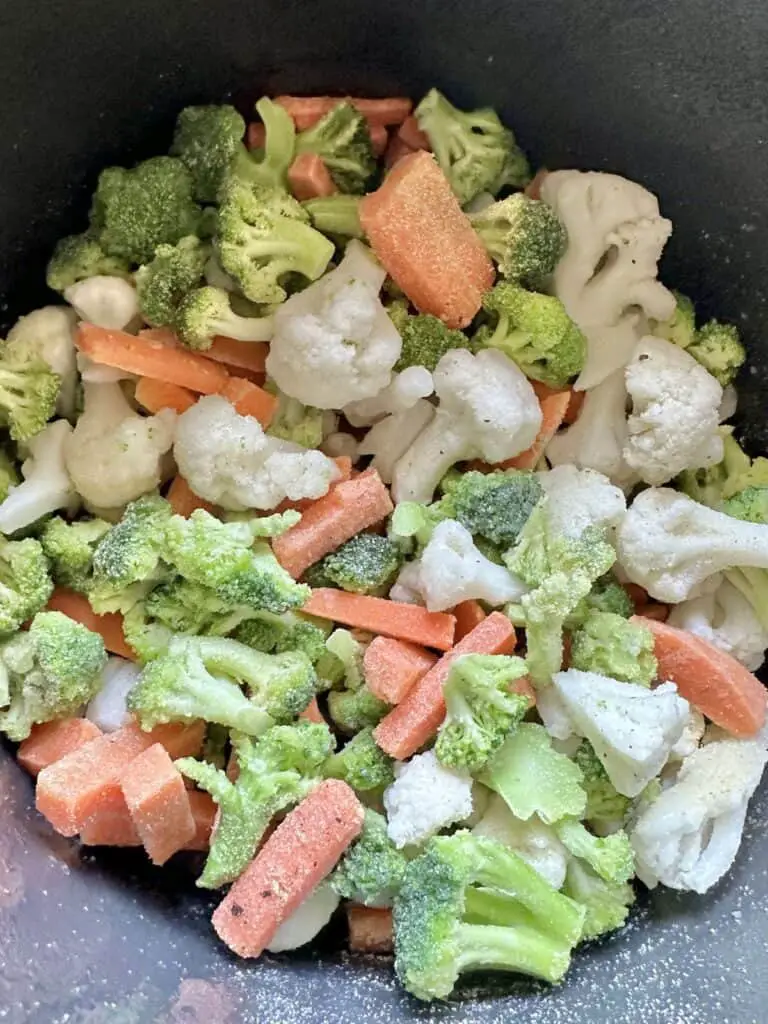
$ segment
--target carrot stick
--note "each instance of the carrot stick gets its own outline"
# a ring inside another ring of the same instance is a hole
[[[360,222],[374,251],[388,272],[420,312],[434,314],[451,327],[466,327],[480,309],[483,294],[492,286],[495,274],[490,258],[459,204],[448,181],[431,154],[420,151],[403,157],[390,172],[378,190],[364,197],[360,204]]]
[[[273,541],[274,553],[285,569],[297,579],[310,566],[358,533],[384,519],[393,509],[389,493],[376,471],[371,469],[348,481],[337,484],[326,495],[310,504],[303,513],[301,522]]]
[[[302,131],[312,126],[336,106],[346,100],[362,113],[370,124],[389,126],[399,124],[408,116],[412,107],[412,101],[405,97],[393,97],[381,99],[350,97],[313,96],[309,97],[282,95],[273,100],[285,108],[291,116],[298,130]]]
[[[259,149],[264,147],[266,140],[266,129],[264,124],[260,122],[250,122],[248,126],[246,137],[246,145],[249,150]]]
[[[246,369],[255,374],[264,375],[266,359],[269,349],[268,342],[244,342],[222,336],[216,336],[210,348],[206,350],[205,357],[212,360],[242,369]]]
[[[230,377],[223,388],[221,393],[235,408],[240,415],[254,417],[265,427],[269,426],[278,405],[278,399],[273,395],[247,380],[240,377]]]
[[[409,115],[400,125],[396,136],[409,147],[412,151],[421,150],[431,151],[431,144],[429,138],[425,132],[420,129],[417,119],[413,115]]]
[[[464,638],[468,634],[488,616],[478,601],[472,600],[467,600],[454,607],[451,612],[456,618],[456,632],[455,641],[457,642]]]
[[[145,733],[133,721],[115,732],[97,737],[42,770],[38,777],[36,795],[37,810],[63,835],[72,836],[80,832],[92,816],[121,812],[124,801],[119,778],[136,757],[155,743],[160,743],[173,758],[197,755],[202,745],[205,727],[202,723],[164,725]]]
[[[302,201],[320,197],[334,195],[338,190],[324,161],[315,153],[306,151],[297,155],[293,161],[288,171],[288,181],[292,194],[297,200]]]
[[[415,684],[437,662],[437,657],[434,653],[412,643],[381,636],[376,636],[366,649],[363,660],[364,676],[369,689],[380,699],[391,705],[399,704]]]
[[[505,469],[512,468],[524,470],[532,470],[537,466],[547,446],[557,432],[563,421],[569,407],[571,395],[569,391],[553,391],[548,394],[544,394],[539,400],[542,414],[542,425],[534,443],[530,448],[514,457],[501,463],[501,468]]]
[[[399,760],[408,758],[433,736],[445,717],[446,708],[442,691],[453,661],[465,654],[510,654],[516,643],[514,627],[502,613],[493,612],[478,625],[431,669],[411,690],[402,702],[384,717],[374,731],[376,742],[387,753]]]
[[[97,362],[156,380],[178,385],[197,393],[216,393],[222,390],[229,376],[223,368],[211,360],[181,348],[175,348],[143,335],[134,336],[121,331],[101,328],[89,323],[81,323],[76,338],[76,344],[79,350]]]
[[[86,846],[136,847],[143,845],[121,791],[109,805],[104,806],[91,815],[81,828],[79,836],[80,842]]]
[[[196,828],[183,778],[164,748],[159,743],[151,746],[133,760],[128,771],[122,775],[120,785],[135,828],[152,862],[161,865],[195,838]]]
[[[257,957],[262,953],[279,927],[330,872],[350,844],[362,830],[364,810],[351,788],[339,780],[326,780],[318,785],[278,826],[214,912],[212,922],[217,933],[227,946],[242,957]]]
[[[61,612],[92,631],[100,634],[108,651],[130,660],[136,660],[136,655],[124,639],[122,617],[119,613],[95,614],[85,596],[66,588],[57,587],[49,599],[47,609]]]
[[[193,492],[184,478],[177,474],[171,484],[166,496],[167,500],[171,505],[175,514],[188,518],[194,510],[201,508],[214,515],[216,506],[199,497]]]
[[[567,425],[571,425],[576,422],[580,414],[587,392],[571,390],[569,404],[563,422]]]
[[[648,617],[634,616],[631,621],[648,628],[654,636],[654,652],[658,662],[658,679],[675,682],[681,695],[713,722],[737,737],[750,737],[757,733],[765,723],[767,694],[761,682],[734,658],[697,636]]]
[[[640,606],[647,604],[650,599],[646,590],[637,584],[629,583],[623,583],[623,588],[634,605],[636,609]]]
[[[94,723],[84,718],[70,718],[33,726],[30,736],[22,742],[17,751],[17,759],[24,769],[34,777],[44,768],[101,735],[101,731]]]
[[[394,939],[392,913],[389,908],[380,908],[368,907],[356,904],[350,904],[346,907],[349,932],[349,947],[351,951],[372,954],[384,954],[392,952]]]
[[[369,122],[369,131],[374,155],[378,157],[384,153],[387,147],[389,139],[389,134],[385,125],[373,124]]]
[[[181,414],[197,402],[197,396],[192,392],[175,384],[159,381],[146,377],[141,377],[135,386],[135,399],[143,408],[153,414],[164,408],[169,408]]]
[[[376,634],[386,636],[443,651],[449,651],[453,644],[455,625],[455,616],[441,612],[430,612],[420,606],[396,602],[386,599],[360,595],[330,588],[320,588],[313,591],[308,602],[303,607],[304,612]]]

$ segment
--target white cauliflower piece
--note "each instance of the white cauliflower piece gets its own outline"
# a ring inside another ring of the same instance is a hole
[[[419,558],[404,564],[390,590],[389,599],[400,603],[424,605],[424,598],[421,588],[421,563]]]
[[[634,797],[658,774],[667,760],[673,746],[681,737],[689,709],[688,701],[678,696],[675,684],[665,683],[653,689],[617,681],[595,673],[570,669],[553,675],[553,683],[573,724],[575,732],[589,740],[616,790],[625,796]]]
[[[313,891],[279,927],[266,947],[272,953],[282,952],[298,948],[310,942],[330,920],[341,899],[334,891],[329,881],[324,879]]]
[[[434,392],[434,383],[432,373],[423,366],[412,366],[393,376],[391,383],[377,395],[369,399],[364,399],[346,406],[343,411],[346,418],[352,426],[359,427],[371,425],[387,416],[404,412],[412,408],[422,399],[428,398]]]
[[[435,416],[397,463],[393,476],[393,494],[396,502],[409,501],[430,502],[440,480],[456,462],[476,458],[495,464],[511,458],[532,445],[541,427],[541,408],[529,381],[513,361],[495,349],[484,349],[474,356],[466,350],[451,350],[441,358],[433,374],[435,390],[440,400]]]
[[[379,298],[379,292],[386,275],[369,250],[354,239],[349,244],[343,259],[338,267],[282,304],[274,316],[274,332],[266,365],[268,373],[284,393],[316,408],[339,409],[351,403],[378,395],[390,382],[392,368],[399,357],[402,345],[401,338]]]
[[[66,466],[75,488],[85,501],[104,508],[122,506],[157,487],[163,478],[163,456],[171,449],[177,417],[173,411],[166,409],[151,417],[142,417],[132,410],[118,383],[96,384],[84,384],[84,410],[72,434],[66,440],[64,450]]]
[[[760,668],[765,659],[765,652],[768,647],[768,632],[759,621],[749,601],[727,579],[722,581],[716,590],[683,602],[673,607],[668,620],[669,624],[698,636],[735,658],[752,672]]]
[[[388,484],[392,481],[395,466],[414,442],[419,435],[431,422],[435,413],[435,407],[429,402],[422,399],[406,410],[386,417],[376,423],[359,443],[358,449],[359,455],[373,455],[371,466],[377,470],[382,480]]]
[[[554,740],[562,742],[572,741],[575,735],[573,724],[562,698],[554,686],[543,686],[538,689],[536,695],[536,711],[548,733]]]
[[[722,424],[735,415],[738,405],[738,393],[734,385],[730,384],[723,389],[723,395],[719,411],[719,419]]]
[[[493,794],[486,812],[472,831],[476,835],[496,841],[515,852],[555,889],[560,889],[564,885],[569,854],[553,829],[547,825],[535,814],[525,822],[515,817],[500,796]]]
[[[107,329],[125,330],[133,326],[139,316],[139,303],[135,287],[130,282],[118,277],[106,276],[95,276],[78,282],[64,290],[64,297],[74,309],[80,319]]]
[[[725,740],[706,744],[686,758],[673,785],[665,789],[641,814],[630,834],[636,857],[636,873],[650,889],[660,883],[675,889],[705,893],[727,872],[734,860],[740,844],[749,800],[758,786],[768,755],[764,747],[754,741]]]
[[[590,469],[580,469],[573,465],[562,465],[538,475],[547,499],[547,516],[553,533],[577,540],[590,527],[611,531],[620,525],[626,513],[626,499],[623,491],[602,474]]]
[[[196,494],[231,511],[241,511],[251,508],[266,510],[274,508],[285,499],[319,498],[327,492],[331,484],[340,474],[336,464],[320,451],[304,449],[297,444],[268,436],[254,417],[239,415],[231,404],[221,396],[210,395],[204,397],[178,418],[174,454],[179,470]]]
[[[694,707],[690,707],[680,739],[675,743],[670,752],[670,762],[681,760],[687,757],[698,748],[703,738],[706,727],[706,721],[702,713]]]
[[[632,401],[632,410],[627,422],[628,436],[623,452],[626,463],[644,482],[655,485],[666,483],[685,469],[697,469],[716,464],[723,459],[723,441],[718,430],[723,389],[716,379],[683,349],[664,339],[647,336],[639,342],[625,371],[626,388]]]
[[[62,380],[57,401],[57,413],[73,421],[76,413],[78,379],[76,361],[75,334],[77,317],[74,311],[65,306],[46,306],[20,318],[8,333],[7,343],[19,345],[43,359]]]
[[[7,497],[0,505],[0,533],[10,534],[32,524],[44,516],[58,510],[72,506],[76,499],[74,488],[65,464],[65,446],[72,433],[72,427],[66,420],[60,419],[50,423],[27,443],[29,455],[20,468],[24,482],[11,488]]]
[[[445,827],[469,817],[472,812],[472,780],[470,775],[450,770],[440,764],[434,750],[430,750],[422,754],[417,754],[405,763],[395,765],[395,781],[384,791],[383,800],[387,818],[387,834],[397,848],[422,843]]]
[[[116,656],[110,656],[101,672],[100,679],[100,689],[90,701],[86,710],[86,717],[106,733],[116,731],[132,719],[127,707],[127,697],[141,673],[142,669],[138,664]]]
[[[321,451],[330,458],[349,457],[353,465],[360,460],[360,453],[358,449],[358,442],[352,434],[345,432],[334,431],[325,437],[320,447]]]

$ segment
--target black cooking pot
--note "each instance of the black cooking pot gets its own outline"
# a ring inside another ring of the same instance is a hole
[[[98,169],[165,150],[175,114],[185,104],[232,98],[245,111],[261,92],[420,93],[436,83],[459,105],[488,104],[497,107],[538,165],[615,170],[651,187],[676,227],[663,266],[663,279],[694,296],[704,314],[718,314],[741,325],[750,353],[750,371],[741,382],[741,428],[754,449],[765,447],[766,282],[768,278],[766,151],[768,144],[768,8],[758,0],[623,0],[472,0],[389,0],[388,4],[347,0],[135,0],[121,4],[92,0],[4,0],[0,14],[0,129],[0,321],[51,300],[42,283],[44,263],[56,238],[80,228]],[[554,991],[526,982],[477,980],[484,1001],[424,1008],[397,991],[388,964],[345,957],[342,934],[326,933],[314,951],[239,963],[216,942],[208,921],[214,900],[195,889],[190,866],[152,870],[140,854],[82,855],[72,843],[55,836],[32,809],[32,785],[0,750],[0,1020],[5,1024],[141,1024],[152,1021],[277,1024],[351,1024],[413,1020],[497,1022],[516,1016],[533,1024],[764,1022],[768,1020],[768,802],[765,791],[756,801],[734,872],[705,898],[663,892],[641,896],[639,909],[623,933],[579,953],[566,983]]]

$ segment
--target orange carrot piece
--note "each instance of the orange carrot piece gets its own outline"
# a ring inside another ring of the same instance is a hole
[[[525,189],[525,193],[529,198],[538,200],[541,199],[541,187],[545,178],[549,173],[546,168],[541,168],[536,173]]]
[[[502,613],[493,612],[438,662],[411,690],[403,701],[384,717],[374,731],[376,742],[384,751],[399,760],[408,758],[433,736],[445,717],[446,709],[442,691],[453,661],[465,654],[509,654],[514,649],[516,640],[514,628]]]
[[[380,908],[368,907],[356,904],[350,904],[346,907],[349,933],[349,949],[354,952],[373,954],[392,953],[394,940],[392,912],[389,908]]]
[[[532,470],[537,466],[547,446],[557,432],[563,421],[568,409],[570,401],[570,391],[553,392],[539,400],[542,413],[542,425],[534,443],[530,448],[516,456],[499,464],[504,469],[512,468],[524,470]]]
[[[175,514],[188,518],[192,512],[198,509],[203,509],[214,515],[216,506],[204,500],[194,493],[185,479],[177,474],[171,484],[166,496]]]
[[[180,414],[184,412],[197,402],[197,396],[187,389],[171,383],[156,380],[146,377],[141,377],[135,386],[135,397],[137,403],[152,414],[156,413],[165,408],[169,408]]]
[[[205,351],[205,357],[221,363],[236,367],[241,370],[246,369],[255,374],[263,375],[269,348],[267,342],[244,342],[222,336],[216,336],[210,348]]]
[[[474,600],[467,600],[454,607],[451,612],[456,618],[456,629],[455,642],[459,642],[487,617],[487,614],[479,603]]]
[[[528,697],[529,701],[529,709],[536,706],[536,692],[530,681],[529,677],[525,676],[513,682],[510,688],[512,692]]]
[[[259,957],[279,927],[330,872],[351,842],[360,834],[365,811],[351,788],[340,780],[326,780],[318,785],[278,826],[214,912],[212,920],[214,929],[225,944],[241,957]]]
[[[278,398],[244,378],[238,377],[229,377],[221,393],[235,408],[240,415],[255,417],[265,429],[270,423],[278,406]]]
[[[301,522],[273,541],[274,553],[285,569],[297,580],[306,569],[358,533],[382,520],[393,511],[393,506],[389,493],[376,471],[371,469],[350,480],[336,484],[326,495],[311,503],[303,513]]]
[[[396,136],[409,147],[412,151],[421,150],[431,151],[431,144],[428,135],[421,129],[415,116],[409,115],[400,125]]]
[[[316,697],[313,697],[310,703],[298,716],[299,719],[317,724],[326,724],[325,719],[320,710]]]
[[[415,644],[378,635],[371,641],[364,654],[363,665],[365,680],[370,690],[380,699],[391,705],[399,704],[412,688],[433,666],[437,660],[437,655]]]
[[[260,149],[265,145],[266,139],[266,129],[264,124],[260,122],[252,122],[248,124],[246,139],[246,145],[249,150]]]
[[[300,201],[304,201],[314,198],[334,195],[338,191],[331,175],[325,163],[320,156],[311,152],[304,152],[297,155],[289,168],[287,176],[290,190],[295,198]]]
[[[195,836],[184,846],[184,850],[199,851],[208,851],[217,806],[210,795],[204,791],[192,790],[187,793],[195,827]]]
[[[122,775],[120,785],[134,825],[153,864],[161,865],[195,838],[196,828],[183,778],[164,748],[159,743],[151,746],[133,760],[128,771]]]
[[[451,327],[466,327],[480,309],[483,294],[492,286],[495,274],[490,258],[468,219],[461,209],[448,181],[431,154],[419,151],[401,158],[387,176],[379,189],[363,198],[360,204],[361,225],[374,251],[388,272],[420,312],[434,314]]]
[[[33,726],[30,736],[22,742],[17,751],[17,758],[22,767],[35,778],[42,769],[47,767],[68,754],[101,735],[101,730],[92,722],[84,718],[69,718]]]
[[[384,153],[387,147],[389,140],[389,134],[386,126],[378,124],[373,124],[369,122],[369,131],[374,155],[378,157]]]
[[[669,616],[670,610],[667,605],[654,602],[649,603],[637,606],[635,612],[638,616],[656,620],[665,623]]]
[[[135,847],[143,845],[121,791],[119,796],[115,796],[113,800],[90,816],[80,830],[79,838],[82,845],[93,846]]]
[[[405,97],[393,97],[381,99],[350,97],[314,96],[309,97],[282,95],[273,100],[285,108],[294,121],[296,127],[300,132],[312,126],[341,102],[348,101],[365,116],[369,124],[389,126],[401,123],[410,113],[412,106],[411,100]]]
[[[412,148],[396,134],[390,138],[384,154],[384,163],[387,170],[391,170],[400,160],[417,151]]]
[[[455,619],[453,615],[441,612],[430,612],[420,606],[396,602],[386,599],[360,595],[330,588],[320,588],[313,591],[302,611],[369,632],[444,651],[450,650],[453,645],[455,630]]]
[[[177,724],[160,726],[150,732],[143,732],[135,722],[112,733],[99,736],[45,768],[38,775],[36,794],[37,809],[62,835],[73,836],[80,832],[92,816],[120,815],[124,801],[119,778],[136,757],[155,743],[161,743],[172,758],[196,755],[201,748],[205,729],[204,723],[196,722],[189,725]]]
[[[654,637],[654,652],[658,662],[658,679],[675,682],[681,695],[713,722],[737,737],[750,737],[757,733],[765,723],[767,694],[761,682],[738,661],[701,638],[651,618],[635,615],[631,621],[650,629]]]
[[[77,333],[76,343],[79,350],[97,362],[143,376],[184,387],[194,392],[206,394],[221,392],[229,376],[224,368],[213,361],[195,353],[160,342],[146,335],[134,336],[121,331],[101,328],[89,323],[82,323]]]
[[[122,616],[118,613],[110,613],[98,615],[93,611],[85,596],[63,587],[57,587],[49,599],[47,608],[64,614],[101,635],[107,650],[129,660],[136,660],[135,653],[126,642],[124,637]]]

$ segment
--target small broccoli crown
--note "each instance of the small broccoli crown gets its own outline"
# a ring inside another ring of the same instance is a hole
[[[146,322],[156,327],[175,327],[178,307],[185,295],[200,283],[210,249],[192,234],[179,240],[177,244],[162,244],[157,247],[151,261],[140,267],[135,276],[137,292],[142,315]]]
[[[312,568],[332,585],[347,591],[362,594],[382,594],[392,582],[400,569],[403,557],[396,545],[385,537],[376,534],[362,533],[353,537],[334,552],[326,556]]]
[[[389,705],[374,695],[366,685],[355,691],[343,690],[330,692],[328,696],[328,710],[332,720],[339,730],[346,734],[354,734],[363,729],[375,727],[390,709]]]
[[[527,674],[526,662],[516,657],[489,655],[468,655],[454,660],[443,688],[447,714],[439,732],[435,748],[438,759],[449,767],[474,771],[481,769],[502,745],[507,735],[522,719],[529,709],[530,701],[526,696],[511,692],[511,684]]]
[[[185,577],[198,583],[215,588],[237,573],[247,570],[251,563],[251,547],[254,536],[246,522],[224,523],[204,509],[197,509],[187,518],[177,515],[170,517],[164,525],[162,542],[165,546],[164,557]]]
[[[373,731],[370,727],[360,731],[346,743],[341,751],[330,756],[324,767],[325,777],[341,779],[357,790],[363,792],[382,788],[392,783],[394,776],[392,759],[379,748],[373,737]]]
[[[321,157],[339,191],[343,193],[364,194],[376,168],[376,160],[366,119],[349,101],[341,101],[315,124],[298,135],[296,139],[296,153],[313,152]]]
[[[47,522],[40,536],[40,541],[44,552],[50,562],[52,576],[56,583],[69,587],[80,592],[86,592],[91,580],[94,551],[101,540],[111,528],[109,523],[100,519],[93,519],[74,522],[69,522],[59,517],[54,517]]]
[[[695,315],[695,309],[691,299],[679,292],[673,291],[676,301],[675,311],[667,321],[654,321],[652,333],[656,336],[666,339],[686,350],[693,342],[696,334]]]
[[[623,926],[627,919],[630,908],[635,900],[635,894],[630,884],[612,884],[604,880],[586,864],[574,857],[568,863],[566,879],[562,892],[585,909],[586,914],[582,930],[582,940],[594,939]]]
[[[251,612],[248,618],[237,626],[232,634],[234,639],[264,653],[283,653],[290,650],[302,651],[314,665],[328,653],[325,644],[329,630],[328,626],[320,620],[316,622],[298,613],[288,612],[279,616],[264,612]]]
[[[738,519],[754,523],[768,523],[768,483],[767,485],[746,487],[722,503],[721,511]]]
[[[527,291],[509,282],[501,282],[484,296],[483,309],[493,317],[493,325],[482,326],[472,339],[475,346],[497,348],[514,361],[527,376],[555,388],[563,387],[583,369],[586,353],[586,339],[578,327],[568,316],[562,303],[555,297]]]
[[[541,497],[542,491],[539,479],[535,474],[525,471],[510,470],[485,474],[473,471],[446,478],[441,485],[446,497],[437,505],[445,510],[448,517],[454,518],[473,534],[507,549],[514,544]]]
[[[210,348],[216,336],[220,335],[242,341],[267,341],[271,339],[273,322],[271,317],[256,317],[240,316],[232,309],[230,295],[224,289],[204,285],[185,294],[175,309],[174,325],[179,338],[192,350],[205,350]]]
[[[413,366],[423,366],[432,373],[441,359],[448,351],[471,346],[468,337],[459,330],[450,329],[438,318],[429,314],[410,315],[404,305],[392,304],[387,311],[401,336],[402,342],[401,354],[394,368],[396,373]]]
[[[94,582],[106,584],[115,589],[120,589],[155,578],[165,546],[165,532],[172,516],[172,509],[169,503],[157,494],[149,494],[129,503],[120,519],[103,538],[94,552],[93,561]]]
[[[49,575],[49,565],[40,543],[31,537],[14,542],[0,536],[0,635],[14,632],[45,606],[53,590],[53,584]]]
[[[108,255],[137,264],[145,264],[151,260],[157,247],[163,243],[174,245],[182,238],[197,233],[202,212],[192,198],[193,186],[192,177],[181,161],[169,156],[158,156],[145,161],[130,169],[114,167],[102,171],[93,199],[91,221],[101,246]]]
[[[223,624],[227,623],[234,609],[217,595],[215,591],[200,584],[180,577],[176,577],[157,586],[145,596],[144,605],[146,615],[169,629],[172,633],[195,634],[218,633]]]
[[[293,119],[283,106],[266,97],[262,97],[254,106],[265,127],[265,145],[262,149],[249,153],[243,149],[237,152],[230,168],[230,173],[240,181],[268,187],[284,189],[287,183],[287,172],[294,158],[296,133]],[[222,184],[223,189],[227,189],[227,178]]]
[[[9,452],[3,448],[0,448],[0,502],[5,500],[11,488],[18,485],[21,481],[21,477],[15,461]]]
[[[571,645],[571,666],[582,671],[593,672],[614,679],[649,687],[656,676],[658,666],[654,653],[654,635],[645,627],[632,622],[619,615],[608,612],[591,612],[582,626],[573,633]]]
[[[278,562],[267,543],[261,542],[254,545],[249,569],[232,576],[218,587],[220,595],[234,605],[244,605],[254,609],[267,611],[277,614],[303,607],[310,595],[310,588],[302,584],[297,584],[286,570]]]
[[[616,884],[624,884],[634,876],[634,854],[628,835],[622,830],[603,837],[598,837],[589,832],[581,822],[571,819],[566,819],[557,824],[556,830],[560,840],[572,855],[585,860],[598,875],[606,881]]]
[[[567,241],[566,231],[552,208],[542,201],[529,198],[522,193],[517,193],[484,209],[471,217],[472,224],[489,253],[498,265],[500,273],[506,278],[536,287],[552,274],[565,249]]]
[[[567,620],[567,624],[572,627],[581,625],[592,612],[603,612],[615,614],[625,619],[630,618],[634,613],[634,606],[632,600],[613,574],[609,572],[595,582],[589,594],[580,601]]]
[[[129,261],[106,254],[93,233],[87,232],[82,234],[65,237],[58,242],[48,264],[46,274],[46,282],[49,288],[60,293],[78,282],[98,275],[107,276],[130,277],[130,265]]]
[[[729,498],[749,486],[761,486],[768,485],[768,458],[760,457],[753,460],[745,453],[732,435],[732,427],[721,427],[719,432],[723,442],[724,452],[722,461],[713,466],[697,469],[687,470],[680,474],[676,481],[677,487],[694,500],[713,508],[719,508],[723,500]]]
[[[309,215],[313,227],[327,236],[337,236],[341,238],[364,238],[365,234],[360,222],[359,211],[359,196],[339,194],[335,195],[313,198],[302,203],[303,208]]]
[[[587,795],[586,809],[584,815],[585,820],[593,824],[623,822],[632,801],[617,792],[610,781],[604,768],[588,740],[583,740],[572,759],[582,772],[582,785]]]
[[[173,634],[169,628],[156,621],[151,620],[147,613],[144,602],[140,600],[125,612],[123,616],[123,632],[126,642],[133,651],[141,664],[145,664],[167,653]]]
[[[715,320],[711,320],[696,332],[693,342],[688,346],[687,351],[724,387],[732,383],[739,370],[746,360],[746,352],[740,340],[738,330],[734,325],[722,324]]]
[[[242,150],[242,142],[245,131],[245,122],[235,108],[229,105],[187,106],[178,116],[170,154],[180,160],[192,176],[195,199],[202,203],[215,203],[223,180],[236,153]]]
[[[401,502],[396,505],[391,517],[389,527],[389,536],[404,550],[409,554],[414,545],[419,552],[429,541],[436,525],[446,517],[442,509],[442,502],[438,502],[428,506],[415,502]]]
[[[11,438],[15,441],[26,441],[41,431],[54,414],[62,380],[44,360],[32,354],[20,343],[5,343],[0,354],[0,419],[9,429]]]
[[[346,853],[331,878],[332,887],[342,898],[349,899],[367,906],[388,906],[397,895],[403,883],[407,861],[403,854],[388,837],[386,820],[382,815],[372,810],[366,810],[362,833]]]

